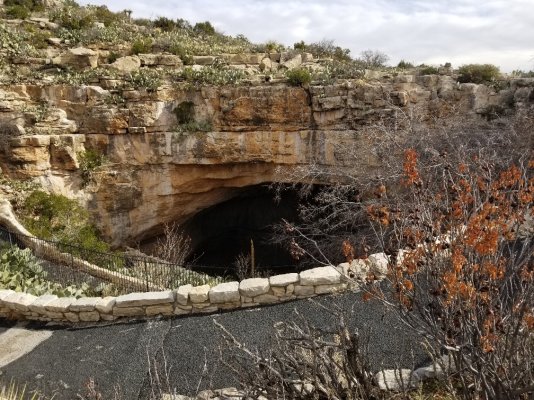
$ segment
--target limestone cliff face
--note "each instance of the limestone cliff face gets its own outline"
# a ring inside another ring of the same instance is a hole
[[[60,86],[16,85],[0,88],[0,143],[4,150],[0,154],[0,164],[3,172],[17,178],[34,178],[50,189],[85,199],[103,231],[117,246],[158,232],[164,222],[185,220],[200,210],[230,198],[242,187],[291,179],[289,172],[302,168],[320,172],[349,170],[354,174],[371,174],[381,163],[369,150],[373,134],[378,126],[401,126],[408,120],[431,126],[437,120],[454,114],[455,118],[475,118],[479,114],[496,107],[503,112],[510,112],[512,107],[530,106],[534,98],[534,80],[512,80],[506,89],[497,92],[483,85],[459,84],[450,76],[399,75],[378,80],[350,80],[330,86],[290,87],[283,84],[270,84],[251,86],[192,88],[188,87],[164,86],[154,93],[141,90],[123,90],[120,99],[113,90],[114,82],[102,80],[95,86]],[[91,182],[83,188],[81,177],[80,154],[89,149],[105,155],[105,165],[91,172]],[[210,124],[209,132],[181,132],[175,110],[183,103],[189,104],[195,121]]]

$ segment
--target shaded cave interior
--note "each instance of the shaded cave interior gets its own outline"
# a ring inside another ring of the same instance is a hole
[[[298,268],[298,263],[291,255],[287,246],[272,241],[275,227],[283,221],[296,222],[299,216],[300,187],[292,185],[279,186],[277,191],[267,184],[259,184],[235,189],[235,195],[230,199],[202,210],[180,225],[180,232],[191,239],[191,250],[185,262],[195,270],[212,274],[236,277],[236,261],[240,255],[246,256],[251,254],[252,244],[254,248],[255,271],[260,274],[264,272],[278,273],[295,272]],[[153,238],[146,242],[156,243],[157,238]]]
[[[194,265],[196,270],[213,270],[219,273],[224,270],[226,274],[234,275],[236,261],[239,255],[250,256],[253,245],[256,271],[269,270],[278,273],[293,271],[296,266],[296,262],[285,247],[280,244],[273,243],[272,237],[275,226],[285,220],[293,222],[298,219],[299,194],[297,188],[284,187],[277,197],[274,190],[267,185],[252,185],[244,188],[240,188],[233,198],[208,208],[196,214],[182,225],[183,232],[191,239],[192,252],[188,257],[187,261]]]

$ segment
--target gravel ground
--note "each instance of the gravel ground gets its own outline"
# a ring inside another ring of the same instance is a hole
[[[200,316],[75,329],[56,327],[51,338],[45,341],[30,353],[7,365],[2,371],[0,379],[4,381],[12,378],[20,382],[27,382],[30,389],[38,389],[57,399],[71,399],[84,392],[84,384],[90,379],[94,380],[104,399],[113,398],[115,391],[120,393],[119,399],[144,399],[148,397],[154,376],[148,373],[150,365],[154,365],[162,377],[164,391],[169,392],[168,386],[178,393],[189,394],[209,387],[218,388],[232,386],[237,384],[231,374],[217,361],[219,345],[224,348],[220,330],[212,323],[214,318],[248,346],[261,348],[269,345],[273,324],[278,321],[292,321],[295,317],[295,309],[317,326],[326,328],[335,326],[335,318],[317,304],[338,305],[350,315],[350,325],[364,332],[370,332],[373,338],[370,346],[373,368],[393,367],[399,364],[408,367],[418,366],[426,361],[424,353],[419,350],[418,339],[405,328],[393,315],[385,314],[381,306],[372,302],[362,302],[359,294],[348,293],[336,296],[327,296],[311,300],[303,300],[256,309],[242,310],[206,316]],[[153,364],[155,358],[161,361],[157,364]],[[163,354],[167,363],[161,362]]]

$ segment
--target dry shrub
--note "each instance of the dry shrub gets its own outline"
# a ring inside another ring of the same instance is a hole
[[[384,398],[374,380],[369,363],[367,343],[363,343],[358,333],[349,330],[342,315],[338,314],[340,324],[330,330],[320,329],[314,326],[307,320],[297,313],[297,320],[289,323],[281,322],[276,323],[272,346],[264,352],[248,347],[232,335],[228,330],[214,319],[214,323],[221,329],[226,340],[225,353],[221,352],[221,361],[233,374],[246,394],[246,398],[293,399],[327,399],[366,400]]]
[[[185,266],[185,262],[191,251],[191,239],[181,231],[179,225],[173,223],[171,224],[165,224],[162,238],[158,239],[156,247],[156,253],[158,258],[166,261],[174,265]]]
[[[523,159],[505,169],[498,168],[486,159],[471,158],[460,164],[442,169],[440,176],[426,174],[419,168],[417,151],[408,148],[405,153],[403,184],[404,190],[397,200],[385,199],[367,207],[378,237],[383,241],[384,250],[391,258],[388,277],[394,293],[393,301],[377,286],[373,287],[373,295],[396,309],[407,324],[425,336],[431,345],[431,351],[437,360],[444,349],[449,351],[454,361],[456,371],[448,377],[460,386],[463,398],[504,399],[525,399],[534,394],[534,247],[533,239],[534,161]]]
[[[398,312],[405,323],[426,337],[433,357],[438,361],[444,352],[449,352],[457,368],[446,375],[449,391],[457,390],[465,399],[530,399],[534,392],[534,322],[533,209],[534,181],[532,113],[519,110],[513,118],[488,122],[454,115],[448,119],[437,119],[434,123],[403,115],[400,109],[397,119],[380,121],[368,133],[374,145],[371,151],[382,163],[374,178],[365,177],[357,170],[330,171],[340,183],[331,184],[311,200],[301,203],[301,219],[297,223],[282,227],[278,241],[292,244],[301,258],[333,264],[353,258],[364,258],[373,252],[384,251],[390,258],[388,281],[390,289],[371,281],[367,298],[378,299]],[[300,177],[293,177],[293,181],[310,182],[333,181],[321,167],[311,165]]]

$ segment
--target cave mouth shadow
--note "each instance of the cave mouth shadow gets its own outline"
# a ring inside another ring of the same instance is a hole
[[[181,226],[184,234],[190,237],[192,250],[186,261],[192,265],[194,270],[221,275],[236,277],[235,263],[237,258],[240,254],[245,256],[251,254],[251,242],[254,248],[256,272],[263,273],[277,274],[296,271],[298,266],[286,247],[273,242],[272,237],[275,226],[284,220],[291,222],[298,220],[298,209],[300,200],[299,187],[285,185],[277,192],[268,185],[254,185],[239,189],[236,195],[231,199],[208,208],[193,216]]]

